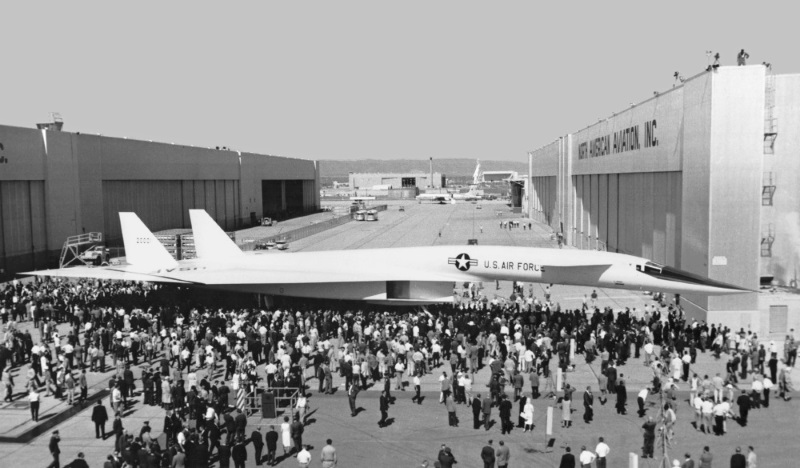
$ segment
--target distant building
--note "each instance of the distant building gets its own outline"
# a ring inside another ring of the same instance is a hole
[[[429,173],[402,173],[398,174],[386,173],[349,173],[349,186],[353,189],[372,189],[377,186],[383,187],[384,189],[417,188],[423,190],[430,188],[440,189],[446,185],[444,174],[433,172],[433,182]]]
[[[497,182],[501,182],[518,179],[518,175],[516,171],[482,171],[482,182],[487,183]]]

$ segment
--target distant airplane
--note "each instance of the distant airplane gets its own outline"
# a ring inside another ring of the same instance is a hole
[[[423,201],[428,201],[439,202],[440,204],[444,204],[452,199],[449,193],[444,193],[442,194],[421,194],[416,196],[416,200],[420,203]]]
[[[369,201],[373,201],[376,200],[376,197],[366,196],[358,197],[354,196],[350,196],[350,201],[359,202]]]
[[[482,199],[482,195],[478,194],[477,191],[476,186],[472,185],[467,193],[463,193],[453,194],[452,197],[453,199],[458,200],[473,201]]]
[[[716,295],[745,292],[750,290],[698,276],[635,256],[597,251],[495,246],[460,245],[268,254],[263,251],[243,252],[204,210],[189,210],[197,258],[176,261],[134,213],[119,213],[128,264],[103,267],[77,267],[21,273],[29,275],[157,282],[220,290],[256,293],[278,296],[358,300],[381,304],[410,305],[451,302],[454,283],[502,280],[587,286],[591,287]]]

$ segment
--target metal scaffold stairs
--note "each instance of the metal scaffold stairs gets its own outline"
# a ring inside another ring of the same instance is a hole
[[[775,94],[776,90],[775,86],[775,75],[768,71],[766,78],[765,95],[765,114],[764,137],[764,154],[774,154],[774,146],[778,133],[778,123],[775,114]]]
[[[83,258],[82,254],[93,247],[102,243],[102,233],[98,232],[92,232],[68,237],[64,243],[62,249],[59,262],[59,267],[62,268],[75,264],[89,265],[91,263]]]

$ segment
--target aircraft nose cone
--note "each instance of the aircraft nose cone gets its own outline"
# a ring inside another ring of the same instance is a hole
[[[650,275],[663,280],[681,282],[679,283],[689,284],[727,290],[731,293],[758,292],[756,291],[731,284],[718,281],[672,267],[659,265],[660,272],[652,271],[645,271]]]

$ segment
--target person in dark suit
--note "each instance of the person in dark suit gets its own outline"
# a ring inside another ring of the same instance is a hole
[[[223,442],[218,446],[218,457],[220,465],[220,468],[230,468],[231,452],[231,447]]]
[[[731,468],[747,468],[747,461],[745,455],[741,453],[741,447],[737,446],[734,453],[731,458],[730,465]]]
[[[247,424],[247,418],[245,414],[241,410],[237,408],[237,414],[235,418],[235,422],[237,438],[238,436],[244,438]]]
[[[492,446],[493,441],[489,440],[487,445],[482,448],[481,453],[481,458],[484,464],[484,468],[495,468],[495,452]]]
[[[245,463],[247,459],[247,452],[246,447],[243,440],[237,437],[236,443],[233,447],[232,452],[232,456],[234,463],[235,468],[245,468]]]
[[[95,425],[96,439],[101,437],[105,440],[105,423],[109,420],[106,408],[102,404],[102,400],[98,400],[96,405],[93,409],[92,418],[91,418]]]
[[[589,385],[586,390],[583,396],[583,402],[585,410],[584,416],[584,420],[588,425],[593,419],[593,404],[594,398]]]
[[[121,417],[119,413],[115,414],[115,419],[113,423],[113,429],[115,436],[115,448],[121,452],[121,440],[123,437],[123,431],[124,429],[122,423]]]
[[[482,407],[481,395],[477,394],[475,398],[474,397],[471,404],[473,415],[473,425],[474,429],[479,429],[480,425],[480,418]]]
[[[562,457],[558,468],[576,468],[576,462],[574,454],[572,454],[569,446],[565,448],[566,453]]]
[[[260,431],[261,429],[259,425],[251,434],[250,440],[253,444],[255,453],[255,461],[257,466],[262,466],[262,455],[264,444],[263,436]]]
[[[275,464],[275,457],[277,448],[277,444],[279,436],[274,426],[270,426],[270,430],[266,433],[265,438],[267,449],[267,463],[271,466]]]
[[[221,430],[217,424],[215,420],[209,422],[206,426],[206,431],[209,443],[209,456],[212,454],[215,446],[219,452],[221,436]]]
[[[209,468],[209,459],[210,457],[208,447],[205,443],[199,443],[195,445],[193,455],[194,463],[190,466],[200,468]]]
[[[60,438],[59,431],[55,430],[52,435],[49,444],[49,450],[53,459],[53,460],[49,466],[48,464],[48,468],[59,468],[60,466],[59,460],[60,452],[59,444]]]
[[[389,400],[385,391],[380,394],[381,395],[379,399],[379,409],[381,414],[381,418],[378,424],[379,427],[382,428],[386,425],[388,417],[389,404]]]
[[[751,401],[749,396],[745,391],[737,398],[736,402],[739,409],[739,421],[742,426],[746,426],[748,421],[748,415],[751,404]]]
[[[304,431],[304,427],[297,417],[290,425],[290,434],[294,445],[294,449],[298,452],[303,449],[302,436]]]
[[[489,431],[489,427],[491,418],[491,413],[492,401],[491,396],[487,395],[482,402],[482,410],[484,417],[484,424],[485,430]]]
[[[227,445],[231,446],[235,436],[236,432],[236,423],[233,417],[230,413],[225,413],[224,417],[224,423],[226,431],[227,431],[226,442]]]
[[[617,413],[623,415],[627,413],[625,408],[627,399],[627,390],[624,381],[621,377],[617,383],[615,388],[617,397],[616,407]],[[622,375],[619,376],[622,377]]]
[[[499,406],[499,410],[501,421],[501,433],[503,434],[510,433],[513,426],[511,419],[511,413],[513,405],[506,395],[502,393],[501,400]]]
[[[85,456],[83,452],[79,452],[77,458],[67,465],[65,468],[89,468],[89,466],[85,460]],[[140,468],[145,468],[147,467],[142,467],[140,464]]]

